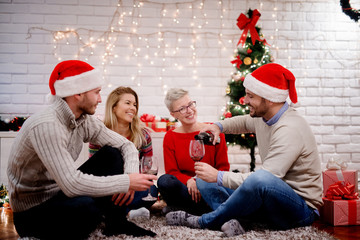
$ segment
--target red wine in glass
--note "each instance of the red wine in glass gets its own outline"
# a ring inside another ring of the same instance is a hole
[[[201,161],[205,154],[205,149],[204,144],[202,140],[191,140],[190,142],[189,149],[189,153],[192,160],[196,162]]]

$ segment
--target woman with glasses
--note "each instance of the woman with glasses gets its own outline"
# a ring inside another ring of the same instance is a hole
[[[204,124],[197,121],[197,115],[196,102],[191,99],[187,91],[182,89],[173,88],[168,91],[165,99],[165,103],[170,112],[170,114],[180,122],[181,126],[173,130],[169,130],[164,137],[163,145],[165,169],[165,174],[160,177],[157,182],[160,193],[167,205],[163,210],[163,214],[176,210],[184,209],[193,214],[201,214],[215,209],[223,202],[227,199],[232,192],[232,190],[219,186],[215,183],[208,183],[195,177],[194,162],[189,155],[189,148],[190,140],[194,139]],[[201,161],[209,164],[219,170],[224,171],[229,171],[229,164],[227,154],[227,148],[224,134],[220,134],[220,143],[215,145],[205,145],[205,155]]]

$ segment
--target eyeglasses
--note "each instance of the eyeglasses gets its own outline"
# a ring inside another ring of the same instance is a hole
[[[175,111],[171,111],[174,113],[178,112],[182,114],[186,113],[188,110],[188,108],[192,109],[193,111],[196,107],[196,101],[193,101],[189,103],[189,105],[182,107],[179,109]]]

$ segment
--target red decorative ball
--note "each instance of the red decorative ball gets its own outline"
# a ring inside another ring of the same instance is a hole
[[[225,112],[224,115],[225,118],[231,118],[232,117],[232,113],[228,111],[229,112]]]
[[[245,105],[244,101],[245,99],[245,97],[241,97],[239,100],[239,102],[241,105]]]
[[[245,78],[243,75],[240,79],[240,81],[242,81],[243,82]]]
[[[252,138],[254,138],[256,136],[253,134],[248,135]]]
[[[251,54],[252,52],[251,48],[250,50],[249,48],[247,51],[248,54]]]

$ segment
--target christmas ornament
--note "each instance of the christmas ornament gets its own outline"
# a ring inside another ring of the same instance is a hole
[[[241,134],[241,136],[244,140],[245,138],[245,134]]]
[[[252,62],[252,61],[250,57],[246,57],[244,60],[244,64],[246,65],[250,65]]]
[[[250,54],[252,53],[252,50],[251,49],[247,49],[247,53]]]
[[[257,58],[254,59],[254,64],[257,64],[258,62]]]
[[[239,100],[239,102],[241,105],[245,105],[244,101],[245,99],[245,97],[241,97]]]
[[[229,112],[224,113],[224,117],[227,118],[231,118],[232,116],[231,112],[227,111]]]
[[[229,84],[226,89],[226,94],[229,94],[231,90]]]
[[[233,76],[234,81],[237,82],[240,80],[241,80],[242,77],[236,74],[236,75]]]

